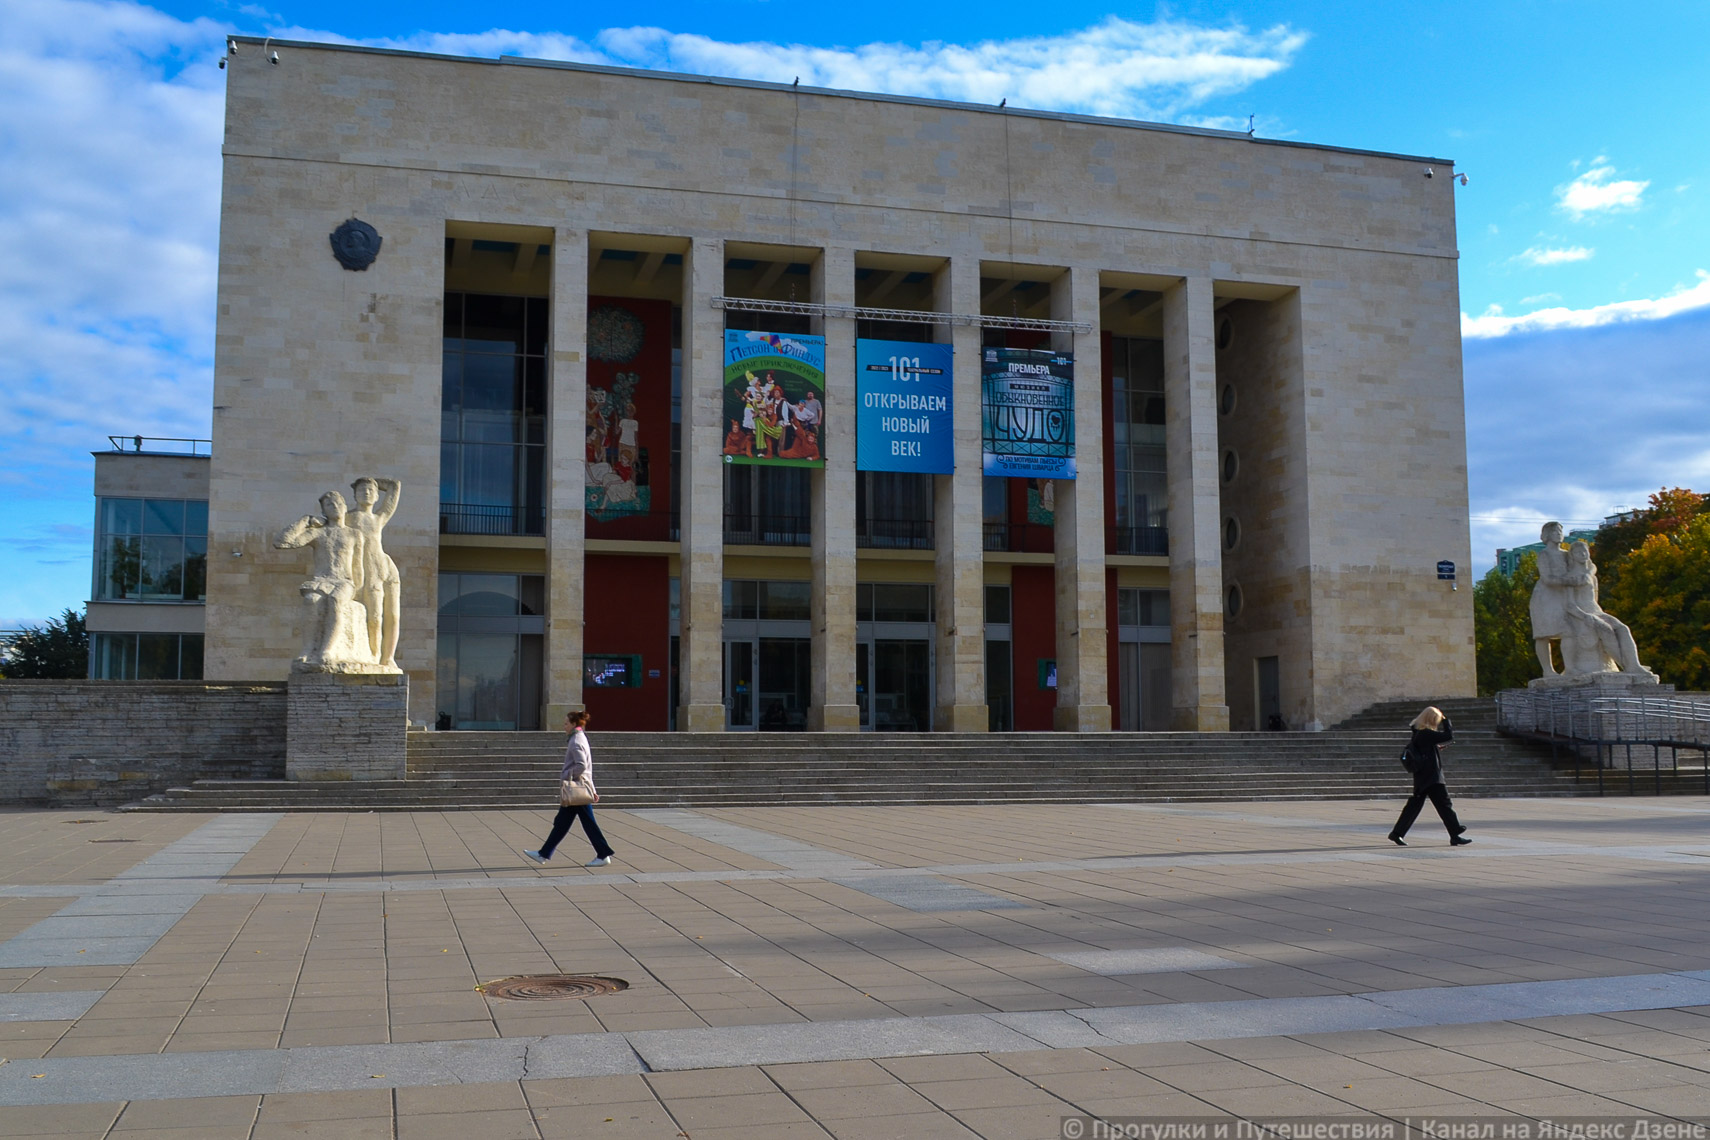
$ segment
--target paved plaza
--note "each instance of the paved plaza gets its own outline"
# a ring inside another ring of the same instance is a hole
[[[550,811],[186,815],[12,810],[0,820],[0,1136],[215,1138],[771,1138],[1096,1137],[1097,1121],[1322,1118],[1394,1122],[1420,1136],[1436,1120],[1710,1120],[1710,799],[1459,800],[1475,844],[1454,850],[1428,811],[1402,850],[1384,840],[1400,798],[1379,802],[599,810],[618,862],[592,871],[579,829],[544,868],[520,857],[544,835]],[[586,999],[506,1000],[477,988],[500,978],[550,973],[622,978],[627,989]]]

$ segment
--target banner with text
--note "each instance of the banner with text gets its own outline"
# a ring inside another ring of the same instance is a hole
[[[1073,355],[1033,349],[987,348],[982,351],[982,429],[983,473],[988,476],[1015,476],[1054,479],[1075,479]]]
[[[822,401],[824,393],[825,342],[822,336],[729,330],[725,332],[724,415],[726,435],[722,454],[726,463],[813,467],[824,466],[821,445],[825,411]]]
[[[952,348],[947,344],[858,339],[856,343],[857,395],[857,466],[858,470],[944,474],[953,472]]]

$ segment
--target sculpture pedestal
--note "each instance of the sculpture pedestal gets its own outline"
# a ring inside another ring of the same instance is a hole
[[[1570,675],[1560,674],[1539,677],[1528,681],[1529,690],[1568,690],[1591,696],[1658,696],[1675,690],[1672,684],[1661,684],[1654,673],[1647,670],[1639,673],[1609,672]]]
[[[407,676],[396,672],[384,674],[329,673],[291,673],[287,689],[286,777],[292,780],[400,780],[405,778],[408,695]]]

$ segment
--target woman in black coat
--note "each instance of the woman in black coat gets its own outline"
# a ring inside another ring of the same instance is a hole
[[[1427,706],[1411,723],[1412,734],[1407,749],[1413,781],[1413,790],[1388,838],[1398,846],[1406,846],[1404,837],[1418,816],[1426,799],[1431,800],[1449,833],[1451,845],[1458,846],[1472,843],[1463,833],[1468,829],[1458,821],[1443,779],[1440,747],[1453,739],[1452,723],[1436,706]]]

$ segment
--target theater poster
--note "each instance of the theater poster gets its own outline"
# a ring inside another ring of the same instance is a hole
[[[1076,476],[1074,422],[1073,357],[1069,354],[1035,349],[989,348],[982,350],[982,442],[984,475],[1073,480]]]
[[[726,463],[813,467],[823,466],[824,386],[825,344],[822,336],[727,330],[725,334],[723,457]]]
[[[856,343],[856,398],[857,470],[946,474],[953,472],[952,350],[948,344],[859,339]]]

